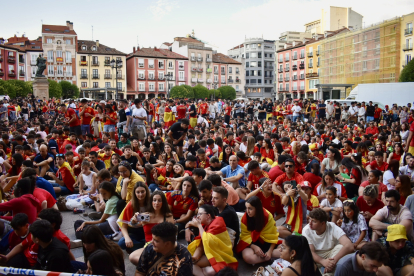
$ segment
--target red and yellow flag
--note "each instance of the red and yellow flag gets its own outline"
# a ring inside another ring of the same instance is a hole
[[[126,206],[120,215],[117,221],[118,224],[121,228],[123,224],[124,223],[127,221],[129,222],[135,214],[133,208],[131,200]]]
[[[278,238],[279,234],[272,214],[263,207],[265,225],[263,229],[259,232],[255,230],[250,232],[247,228],[247,213],[244,214],[241,220],[241,230],[240,239],[238,243],[236,248],[236,252],[239,253],[249,246],[252,242],[256,242],[258,240],[269,243],[274,244],[278,244]]]
[[[173,113],[170,107],[168,106],[165,107],[164,117],[164,121],[165,125],[167,128],[171,126],[172,126],[173,122],[174,122],[173,119]]]
[[[294,198],[290,196],[290,200],[291,204],[288,206],[288,210],[286,218],[286,224],[291,225],[291,231],[294,232],[294,231],[301,234],[302,232],[303,217],[302,200],[301,198],[298,198],[297,203],[294,202]]]
[[[204,248],[204,252],[212,267],[217,272],[227,266],[237,270],[238,264],[237,259],[233,256],[232,245],[225,223],[222,217],[216,217],[204,230],[202,237],[197,236],[193,242],[189,244],[188,249],[191,255],[193,255],[196,249],[200,246],[201,242]]]

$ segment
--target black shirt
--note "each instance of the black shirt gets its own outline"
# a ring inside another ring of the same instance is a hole
[[[219,167],[215,167],[211,166],[211,163],[210,166],[211,171],[219,171],[223,168],[227,166],[229,164],[226,164],[222,162],[221,162]]]
[[[236,233],[236,238],[234,244],[234,246],[236,246],[238,242],[240,234],[240,230],[239,219],[237,214],[233,207],[232,207],[227,204],[227,205],[222,212],[217,215],[220,217],[222,217],[226,224],[226,228],[227,227],[235,231]]]
[[[190,144],[188,148],[188,153],[189,151],[192,155],[196,156],[196,154],[197,150],[201,147],[197,144],[199,143],[197,141],[194,145],[194,146]]]
[[[184,160],[180,160],[182,161],[177,162],[183,166],[184,170],[191,171],[192,172],[194,168],[186,167],[185,163],[187,162]]]
[[[121,160],[125,160],[125,161],[129,162],[133,170],[134,169],[135,171],[136,167],[136,166],[138,162],[138,160],[136,156],[131,156],[131,157],[127,159],[125,156],[121,156]]]
[[[149,161],[147,161],[147,159],[145,157],[143,158],[142,159],[144,163],[144,166],[149,163],[150,164],[155,164],[157,163],[157,159],[153,156],[151,155],[149,159]]]
[[[72,267],[70,262],[69,251],[66,245],[56,238],[54,236],[51,243],[45,248],[39,247],[37,257],[37,262],[35,266],[35,269],[58,272],[68,272],[68,273],[72,272]]]
[[[121,108],[123,109],[121,109],[118,111],[119,117],[119,122],[125,122],[127,121],[127,117],[126,114],[125,109]]]
[[[247,108],[247,113],[249,114],[253,114],[254,106],[253,105],[249,105]]]
[[[266,117],[266,112],[259,112],[258,114],[259,119],[265,119]],[[266,110],[267,106],[263,104],[259,106],[258,109],[259,111],[262,110]]]
[[[366,116],[368,116],[373,117],[375,112],[375,106],[371,106],[370,105],[366,106]]]
[[[267,113],[272,113],[273,111],[273,105],[274,104],[270,103],[269,104],[268,103],[266,107]]]
[[[183,128],[181,127],[181,123],[175,123],[171,126],[170,131],[172,131],[172,135],[174,139],[178,139],[182,137],[184,133],[186,133],[188,130],[188,126],[187,128]]]

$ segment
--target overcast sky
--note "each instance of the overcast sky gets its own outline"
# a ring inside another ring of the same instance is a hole
[[[74,23],[74,28],[78,35],[78,39],[91,40],[93,27],[93,38],[101,43],[127,53],[132,52],[132,47],[137,45],[137,40],[141,47],[149,47],[160,46],[162,42],[172,42],[174,37],[182,36],[191,33],[194,28],[196,37],[208,43],[215,49],[222,53],[227,54],[227,50],[243,42],[245,37],[262,37],[273,40],[277,39],[282,31],[304,31],[304,24],[314,20],[320,19],[322,8],[329,12],[329,6],[343,6],[345,3],[355,11],[364,16],[363,23],[367,25],[397,16],[414,12],[414,0],[350,0],[346,1],[330,0],[213,0],[206,1],[196,0],[117,0],[98,0],[44,1],[20,0],[17,5],[13,2],[3,3],[2,8],[6,12],[2,13],[2,24],[0,24],[0,37],[8,38],[18,33],[20,37],[24,32],[31,40],[41,36],[41,25],[43,19],[43,24],[64,25],[67,19]]]

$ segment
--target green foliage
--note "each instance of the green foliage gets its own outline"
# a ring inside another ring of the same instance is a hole
[[[61,98],[62,96],[62,88],[60,84],[55,81],[51,80],[48,80],[49,84],[49,98],[55,97],[56,98]]]
[[[212,99],[221,99],[222,97],[221,91],[217,89],[212,89],[208,91],[210,92],[210,94],[209,98]]]
[[[27,97],[27,95],[33,91],[31,82],[26,82],[19,80],[11,80],[3,81],[5,80],[0,80],[0,95],[9,95],[10,98],[23,97]]]
[[[79,88],[75,85],[67,81],[62,81],[58,84],[60,84],[62,91],[62,96],[64,99],[69,98],[79,98]]]
[[[188,98],[188,90],[181,85],[182,86],[174,86],[170,91],[170,98]]]
[[[210,93],[208,89],[204,86],[200,84],[199,84],[194,87],[193,86],[194,94],[196,99],[203,99],[208,98],[210,97]]]
[[[187,90],[189,96],[188,97],[188,98],[192,98],[196,97],[194,95],[194,91],[193,87],[192,87],[188,85],[180,85]]]
[[[221,92],[221,95],[222,99],[226,99],[233,100],[236,98],[236,92],[234,88],[230,86],[223,86],[217,89]]]
[[[414,82],[414,59],[412,59],[404,68],[401,72],[399,79],[399,82]]]

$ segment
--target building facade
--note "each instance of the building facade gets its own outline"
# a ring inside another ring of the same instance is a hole
[[[401,52],[400,66],[401,71],[411,60],[412,59],[414,54],[413,49],[413,31],[414,17],[414,13],[410,13],[401,17],[401,47],[400,54]]]
[[[76,62],[77,39],[77,35],[73,28],[73,23],[69,21],[66,21],[66,26],[54,25],[42,25],[42,42],[43,54],[47,61],[47,65],[45,75],[50,79],[58,82],[65,80],[77,85]]]
[[[236,96],[240,97],[244,96],[244,76],[243,72],[244,72],[242,63],[235,60],[223,54],[219,53],[215,53],[213,56],[213,69],[214,75],[213,84],[215,85],[212,87],[216,89],[222,86],[227,85],[233,87],[236,91]]]
[[[89,95],[84,95],[93,98],[115,99],[117,91],[120,99],[126,99],[126,54],[115,49],[99,43],[99,40],[94,41],[86,40],[78,40],[77,44],[76,63],[76,72],[78,72],[78,80],[77,85],[82,93],[84,91]],[[122,61],[122,66],[117,70],[111,67],[111,61],[113,60],[117,62]]]
[[[275,44],[275,40],[265,40],[262,38],[250,38],[245,40],[242,44],[228,50],[228,56],[242,63],[244,67],[245,85],[244,90],[247,98],[257,98],[261,99],[268,98],[273,98],[274,88],[273,82],[274,80]]]
[[[21,63],[19,61],[20,56],[22,53],[15,47],[17,46],[7,45],[0,45],[0,79],[5,80],[16,80],[20,79],[21,73],[20,75],[18,70]]]
[[[133,47],[133,52],[126,57],[127,81],[127,98],[130,99],[138,98],[142,99],[153,98],[165,98],[172,87],[179,85],[189,85],[188,77],[190,73],[189,72],[188,58],[166,49],[152,48],[137,48]]]

